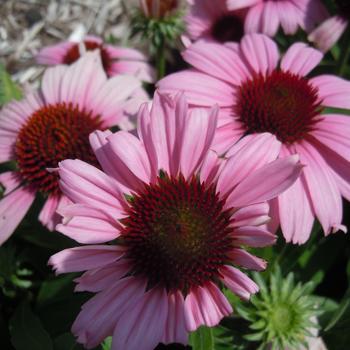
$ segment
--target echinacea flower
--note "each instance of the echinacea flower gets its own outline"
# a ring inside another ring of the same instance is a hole
[[[94,348],[107,337],[113,335],[112,350],[152,350],[160,343],[186,343],[188,334],[202,325],[215,326],[225,316],[232,312],[231,306],[219,287],[221,283],[246,300],[258,287],[237,266],[260,270],[265,268],[265,262],[244,250],[241,246],[260,247],[274,243],[274,236],[262,226],[268,219],[268,201],[290,186],[300,174],[302,168],[297,156],[271,161],[277,155],[280,146],[273,135],[263,134],[249,142],[243,141],[229,151],[231,156],[227,161],[220,160],[210,149],[216,127],[217,107],[209,111],[199,109],[190,111],[182,93],[173,97],[156,94],[151,109],[145,103],[139,113],[139,138],[125,131],[114,133],[96,132],[91,135],[91,144],[103,170],[79,160],[65,160],[59,164],[60,187],[73,204],[61,209],[64,220],[56,229],[80,243],[89,245],[64,250],[51,257],[49,263],[59,273],[86,271],[77,281],[76,290],[98,293],[84,305],[71,330],[87,348]],[[261,144],[270,145],[270,154],[261,153]]]
[[[145,82],[154,82],[154,72],[152,68],[147,62],[145,55],[136,49],[105,44],[101,38],[90,35],[84,38],[81,42],[66,41],[50,46],[45,47],[40,51],[36,57],[37,63],[45,65],[50,65],[65,64],[69,65],[75,62],[84,54],[89,51],[99,50],[103,67],[106,73],[110,77],[121,74],[125,74],[132,75]]]
[[[120,124],[127,118],[127,114],[135,111],[137,100],[130,98],[135,92],[140,90],[140,81],[134,77],[121,75],[108,80],[101,63],[99,53],[91,52],[70,66],[59,66],[47,69],[43,77],[41,89],[37,92],[28,94],[23,100],[9,103],[0,111],[0,162],[14,161],[16,165],[16,170],[0,174],[0,182],[6,189],[4,198],[0,199],[0,243],[4,242],[11,235],[25,215],[34,200],[37,192],[42,193],[47,199],[45,204],[40,213],[39,220],[52,231],[60,218],[55,214],[57,207],[66,201],[66,197],[61,195],[58,185],[58,179],[56,173],[48,172],[48,168],[56,168],[59,161],[68,158],[78,158],[97,166],[97,161],[90,147],[88,137],[90,133],[97,129],[103,129]]]
[[[350,118],[337,112],[327,112],[325,107],[350,108],[350,82],[332,75],[322,75],[311,78],[307,76],[318,64],[324,58],[321,52],[302,43],[294,43],[280,60],[277,46],[274,41],[262,34],[248,34],[242,40],[237,50],[214,43],[198,42],[189,47],[183,54],[186,61],[195,67],[169,76],[159,82],[160,89],[168,92],[185,91],[191,107],[208,107],[217,102],[221,108],[214,148],[220,153],[224,153],[237,140],[247,134],[255,135],[264,132],[271,132],[283,144],[280,155],[299,154],[302,162],[306,166],[300,179],[277,199],[271,215],[280,224],[286,240],[296,243],[303,243],[308,239],[316,216],[322,225],[325,235],[344,228],[341,224],[342,216],[342,205],[341,194],[350,201]]]
[[[308,40],[314,43],[316,47],[322,51],[322,52],[326,52],[333,47],[333,46],[339,39],[345,31],[349,24],[350,18],[350,2],[347,0],[336,0],[338,14],[327,19],[323,22],[308,35]]]
[[[234,11],[243,9],[249,7],[245,22],[245,33],[263,33],[269,36],[274,36],[277,32],[280,26],[281,26],[285,34],[292,35],[296,33],[299,27],[308,32],[318,23],[325,19],[329,15],[320,0],[227,0],[227,6],[229,10]]]
[[[239,42],[242,38],[244,34],[244,20],[247,9],[230,11],[227,7],[226,0],[219,0],[215,1],[209,0],[188,0],[190,6],[188,14],[185,16],[186,28],[187,33],[190,39],[195,40],[202,38],[214,40],[222,43],[228,41]]]

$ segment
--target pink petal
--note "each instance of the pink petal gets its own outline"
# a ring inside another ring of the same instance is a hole
[[[232,308],[226,298],[215,284],[209,281],[205,286],[192,289],[186,297],[185,302],[185,317],[186,327],[189,332],[194,331],[198,328],[203,325],[210,327],[216,326],[220,322],[222,318],[232,313]]]
[[[217,187],[221,194],[225,194],[231,191],[235,186],[241,182],[256,170],[277,158],[280,150],[281,144],[274,135],[267,133],[255,134],[246,136],[236,144],[227,152],[226,156],[229,157],[222,170],[219,176]]]
[[[120,225],[117,221],[102,210],[98,208],[94,208],[87,205],[77,204],[72,204],[61,209],[59,213],[63,218],[63,223],[58,225],[56,229],[60,232],[82,244],[91,244],[104,243],[116,239],[120,234]]]
[[[175,343],[180,343],[186,345],[188,342],[188,333],[186,330],[184,311],[185,308],[184,303],[184,297],[180,291],[177,291],[168,295],[168,312],[167,319],[165,325],[165,329],[162,341],[162,343],[166,344]]]
[[[350,161],[350,119],[348,116],[336,115],[322,115],[322,119],[315,125],[315,129],[311,133],[317,140],[335,152],[348,161]]]
[[[180,91],[185,92],[188,102],[196,106],[211,107],[216,104],[227,107],[232,106],[234,91],[235,93],[234,87],[223,81],[198,71],[192,70],[187,70],[169,75],[158,82],[157,86],[162,92],[173,93]]]
[[[97,130],[90,134],[89,138],[90,144],[104,172],[108,175],[116,179],[119,179],[119,171],[117,167],[112,160],[114,156],[114,154],[110,149],[108,145],[107,137],[113,134],[110,130],[103,131]],[[131,188],[123,186],[121,183],[120,185],[123,192],[129,192]]]
[[[243,8],[252,6],[257,4],[262,0],[227,0],[227,5],[229,10],[237,10]]]
[[[218,125],[214,139],[212,148],[220,155],[224,154],[243,136],[245,131],[240,122],[235,121],[234,116],[231,116],[232,120],[226,124],[220,126]],[[220,123],[220,118],[222,114],[220,109],[219,114],[219,118],[218,123]]]
[[[148,129],[147,133],[142,134],[142,138],[154,163],[157,163],[157,167],[173,175],[177,175],[180,165],[181,154],[185,135],[186,124],[189,119],[187,102],[183,93],[172,96],[158,92],[156,91],[149,118],[146,113],[145,118],[150,120],[144,124]],[[157,161],[154,160],[157,156]]]
[[[232,216],[233,221],[232,224],[233,227],[248,226],[257,226],[262,225],[266,223],[270,220],[269,213],[269,205],[265,202],[261,203],[255,204],[238,209]]]
[[[342,216],[342,204],[340,192],[326,162],[320,154],[311,144],[305,142],[302,144],[298,145],[297,150],[303,163],[307,165],[304,169],[304,174],[312,203],[313,209],[322,226],[325,233],[328,234],[336,230],[336,227],[341,224]]]
[[[234,240],[235,245],[246,245],[252,247],[262,247],[274,244],[276,240],[276,236],[271,233],[266,229],[254,226],[241,226],[243,227],[236,228],[233,232],[232,236]]]
[[[100,344],[106,337],[112,335],[118,320],[125,310],[131,310],[144,294],[147,283],[143,280],[132,277],[127,277],[117,281],[107,289],[99,293],[82,306],[82,310],[73,324],[72,331],[78,337],[77,341],[84,344],[88,348],[93,348]]]
[[[240,47],[241,53],[243,58],[246,62],[252,69],[252,74],[258,73],[265,74],[272,72],[277,66],[279,58],[278,48],[275,42],[263,34],[258,34],[254,33],[246,35],[242,40]]]
[[[125,59],[127,60],[118,60],[112,63],[108,71],[109,76],[115,76],[121,74],[125,74],[133,76],[139,80],[149,83],[153,83],[155,80],[155,72],[153,68],[146,62],[136,61],[132,61]]]
[[[281,61],[281,66],[282,70],[296,74],[301,76],[305,76],[317,66],[321,61],[324,55],[319,51],[310,47],[303,43],[295,43],[289,48],[283,57]]]
[[[74,202],[88,205],[92,207],[99,208],[116,218],[124,217],[124,197],[120,191],[120,187],[115,180],[93,166],[79,160],[66,160],[59,163],[60,187],[63,193]]]
[[[168,309],[168,298],[165,289],[155,288],[149,291],[134,304],[132,308],[128,309],[123,313],[118,321],[114,331],[113,338],[112,349],[118,349],[139,350],[142,343],[142,350],[152,350],[161,342],[164,331],[164,325],[167,319]]]
[[[220,279],[230,290],[241,298],[249,301],[251,294],[258,292],[259,288],[254,282],[243,273],[240,270],[228,265],[223,266],[219,271],[222,276]]]
[[[216,152],[210,150],[207,154],[204,160],[200,170],[199,174],[201,181],[205,182],[210,183],[216,182],[218,174],[219,174],[220,170],[224,163],[223,159],[218,157],[217,153],[214,153]]]
[[[284,33],[288,35],[292,35],[296,33],[299,25],[302,27],[304,26],[303,19],[306,15],[306,10],[299,9],[297,4],[294,4],[290,1],[278,1],[277,3],[280,23],[283,29]]]
[[[108,147],[114,155],[113,159],[114,167],[118,169],[119,175],[118,182],[122,177],[124,181],[123,185],[136,189],[143,187],[143,183],[148,183],[152,181],[152,174],[150,165],[145,148],[139,139],[130,133],[124,131],[120,131],[107,137]]]
[[[269,200],[277,196],[291,186],[299,176],[303,166],[298,161],[298,156],[292,156],[282,159],[278,159],[261,167],[245,177],[233,190],[227,199],[227,205],[235,207],[240,207]]]
[[[204,159],[207,155],[215,134],[217,121],[218,108],[214,108],[209,112],[203,109],[196,109],[192,110],[186,124],[186,128],[184,130],[180,161],[180,169],[185,178],[188,178],[194,174],[202,164]]]
[[[244,23],[245,33],[254,33],[261,32],[262,24],[262,16],[264,8],[264,3],[260,3],[255,6],[249,9]]]
[[[41,89],[43,92],[46,104],[55,104],[62,101],[61,96],[61,83],[64,76],[67,70],[67,66],[60,65],[45,70],[42,80]]]
[[[224,81],[230,84],[238,85],[243,81],[245,81],[249,73],[237,53],[231,49],[223,45],[200,40],[195,43],[183,52],[183,56],[186,61],[199,70],[214,77]]]
[[[278,29],[280,23],[279,18],[278,3],[271,1],[269,1],[264,4],[264,7],[261,16],[261,32],[271,37],[275,36],[278,30]]]
[[[107,80],[107,77],[102,66],[100,54],[98,50],[92,52],[88,52],[77,61],[71,65],[66,67],[63,77],[55,83],[60,85],[60,101],[55,102],[72,102],[78,105],[82,109],[93,110],[94,106],[95,97],[103,87]],[[48,94],[43,90],[44,97]]]
[[[105,122],[105,125],[109,127],[118,124],[123,114],[122,107],[123,109],[123,103],[133,95],[141,86],[140,81],[133,76],[120,75],[110,79],[104,84],[100,88],[91,98],[89,102],[90,107],[96,115],[100,115]]]
[[[312,85],[318,88],[318,94],[323,106],[335,107],[340,108],[350,109],[350,100],[348,97],[350,94],[350,82],[341,78],[331,75],[320,75],[309,80]]]
[[[35,58],[37,63],[39,64],[48,65],[55,65],[64,63],[64,60],[65,56],[70,48],[75,45],[75,43],[66,41],[55,45],[45,47],[41,49]]]
[[[137,129],[138,135],[144,146],[148,157],[150,162],[151,170],[154,174],[158,172],[158,156],[156,151],[156,147],[161,150],[161,154],[162,161],[168,164],[166,160],[166,155],[163,149],[154,144],[153,140],[152,131],[152,124],[150,112],[150,103],[144,103],[141,107],[138,116]],[[163,115],[158,117],[161,122],[168,121],[163,119]]]
[[[48,264],[53,266],[53,268],[57,274],[72,272],[78,272],[105,266],[118,260],[124,255],[125,249],[120,246],[96,245],[77,247],[66,249],[54,255],[49,259]]]
[[[333,16],[326,20],[309,34],[308,40],[314,43],[316,47],[320,49],[322,52],[326,52],[332,48],[334,44],[338,41],[344,32],[349,23],[346,19],[340,16]]]
[[[49,196],[46,201],[39,215],[39,221],[46,227],[51,231],[53,231],[58,223],[59,223],[61,218],[60,217],[56,212],[60,200],[60,196],[55,195],[53,196]]]
[[[119,280],[126,275],[130,270],[130,265],[128,261],[124,259],[121,259],[116,262],[112,263],[101,268],[97,268],[86,272],[80,277],[79,277],[74,280],[77,284],[75,291],[80,292],[80,291],[99,292],[106,289],[115,284],[115,282]]]
[[[254,256],[243,249],[234,248],[229,252],[228,256],[231,261],[233,264],[238,265],[251,270],[255,270],[260,271],[265,269],[267,265],[266,261],[255,256]]]
[[[8,194],[0,200],[0,245],[4,243],[12,234],[20,223],[26,214],[29,209],[35,198],[35,193],[32,192],[22,187],[21,187]]]
[[[305,179],[299,178],[291,187],[281,194],[278,198],[279,215],[282,232],[287,242],[292,242],[295,244],[302,244],[306,242],[310,236],[314,221],[314,214],[311,207],[307,186],[305,184]]]
[[[4,193],[2,194],[5,196],[14,190],[18,187],[19,187],[21,183],[19,178],[16,172],[10,171],[6,171],[8,172],[1,173],[0,176],[0,183],[5,189]]]

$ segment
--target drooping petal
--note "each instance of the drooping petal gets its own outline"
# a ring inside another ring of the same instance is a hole
[[[350,93],[350,82],[339,77],[331,75],[321,75],[310,79],[310,83],[318,89],[318,95],[321,101],[323,106],[350,109],[350,100],[348,97]]]
[[[123,217],[124,207],[124,199],[117,182],[112,178],[93,166],[79,160],[66,160],[59,163],[60,187],[63,193],[75,203],[86,204],[97,208],[101,208],[115,218]]]
[[[255,204],[241,208],[232,215],[232,221],[233,219],[232,225],[233,227],[250,226],[257,226],[262,225],[266,223],[270,220],[269,213],[269,205],[265,202],[261,203]]]
[[[199,327],[203,325],[210,327],[216,326],[220,322],[223,317],[227,316],[232,312],[232,308],[226,298],[215,284],[209,281],[206,285],[198,287],[190,291],[185,300],[185,317],[186,327],[189,332],[194,331]]]
[[[169,75],[158,82],[157,86],[162,92],[173,93],[180,91],[185,92],[188,102],[196,106],[211,107],[217,103],[220,107],[228,107],[232,105],[232,97],[234,94],[235,89],[232,85],[213,77],[207,75],[207,74],[193,70],[187,70]]]
[[[103,267],[89,270],[79,277],[74,280],[77,284],[74,291],[80,291],[99,292],[104,290],[115,284],[115,282],[127,275],[130,270],[130,263],[126,259],[122,259],[117,261]]]
[[[35,198],[35,193],[27,189],[20,187],[8,194],[0,200],[0,245],[4,243],[11,235],[22,220],[26,214],[33,202]]]
[[[185,308],[184,303],[184,297],[180,291],[177,291],[168,295],[168,312],[167,319],[165,325],[165,329],[162,341],[162,343],[166,344],[175,343],[187,344],[188,340],[188,333],[186,329],[184,311]]]
[[[112,345],[113,350],[119,349],[138,350],[140,349],[140,344],[142,344],[142,349],[147,350],[152,350],[161,342],[164,331],[164,325],[167,319],[168,309],[168,297],[164,288],[154,288],[146,293],[133,305],[132,309],[128,309],[123,313],[118,321],[114,331]]]
[[[229,10],[236,10],[247,7],[252,6],[259,3],[261,1],[259,0],[227,0],[227,5]]]
[[[272,134],[266,133],[262,134],[257,134],[249,135],[243,138],[228,151],[226,155],[228,159],[219,175],[217,189],[223,194],[230,192],[235,186],[256,170],[269,163],[277,158],[282,144]]]
[[[318,47],[322,52],[326,52],[331,49],[333,45],[337,42],[344,32],[349,23],[346,19],[341,16],[334,16],[329,18],[324,21],[316,28],[309,34],[308,39],[309,41],[314,43],[316,47]]]
[[[341,225],[342,215],[342,206],[341,195],[333,177],[328,169],[328,165],[320,154],[310,143],[305,142],[302,144],[298,145],[297,150],[303,163],[307,165],[304,169],[304,174],[307,186],[309,191],[313,209],[322,226],[325,233],[326,234],[336,231],[338,226]]]
[[[247,176],[237,185],[229,195],[227,199],[227,205],[235,207],[240,207],[269,200],[277,196],[292,185],[300,175],[303,166],[300,164],[298,156],[293,156],[282,159],[278,159],[270,163],[263,166]]]
[[[242,299],[249,300],[251,294],[255,294],[260,288],[249,278],[245,274],[239,270],[229,265],[224,265],[226,266],[221,267],[219,271],[222,276],[220,279],[232,292],[242,298]]]
[[[6,171],[8,172],[1,173],[0,176],[0,183],[5,189],[5,190],[3,194],[5,196],[14,190],[21,185],[21,183],[16,173],[12,171]]]
[[[58,225],[56,229],[60,232],[80,243],[87,244],[91,244],[104,243],[116,239],[120,234],[120,225],[116,220],[99,208],[95,208],[87,205],[79,204],[71,204],[59,210],[59,214],[63,217],[63,223]]]
[[[56,213],[60,200],[60,196],[55,195],[53,196],[49,196],[40,212],[39,217],[39,221],[50,230],[53,231],[60,220],[60,216]]]
[[[53,268],[57,274],[72,272],[78,272],[105,266],[118,260],[124,255],[125,249],[120,246],[94,245],[87,246],[68,248],[50,257],[48,264],[53,266]]]
[[[249,226],[243,226],[235,229],[232,235],[235,245],[245,245],[253,247],[262,247],[274,244],[276,240],[276,236],[271,233],[263,227]]]
[[[100,344],[105,338],[112,335],[118,320],[125,310],[132,310],[134,306],[144,294],[146,286],[146,281],[138,278],[131,277],[127,277],[117,281],[107,289],[104,290],[92,298],[82,306],[82,309],[72,326],[72,332],[78,337],[77,341],[83,344],[88,348],[93,348]]]
[[[242,249],[236,248],[234,248],[229,252],[228,256],[232,263],[243,267],[248,269],[260,271],[265,269],[267,265],[266,261],[253,255]]]

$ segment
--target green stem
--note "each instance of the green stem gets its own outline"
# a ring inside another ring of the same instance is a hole
[[[343,77],[346,71],[346,70],[350,55],[350,27],[349,24],[344,34],[344,39],[341,52],[340,53],[338,64],[338,74]]]
[[[157,75],[158,80],[162,79],[165,75],[166,66],[165,55],[165,42],[161,43],[157,49],[156,55],[156,59]]]

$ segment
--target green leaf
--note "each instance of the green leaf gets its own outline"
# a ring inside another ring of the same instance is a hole
[[[81,345],[77,344],[74,336],[70,333],[65,333],[61,335],[54,339],[54,350],[81,350],[85,349]]]
[[[204,327],[200,327],[197,331],[192,333],[190,336],[190,346],[191,344],[193,350],[215,350],[213,331],[212,328]]]
[[[346,313],[350,311],[350,288],[349,288],[343,299],[338,308],[335,312],[334,315],[327,326],[326,326],[324,331],[327,332],[331,330],[339,321]]]
[[[102,349],[105,350],[110,350],[112,345],[112,337],[109,337],[105,339],[101,345],[102,345]]]
[[[22,95],[20,88],[14,83],[2,64],[0,64],[0,106],[1,106],[15,99],[17,100],[21,99]]]
[[[10,327],[11,341],[16,350],[39,350],[37,349],[53,350],[53,344],[49,335],[43,326],[41,322],[37,316],[33,313],[28,302],[23,302],[16,308],[15,312],[10,321]]]

